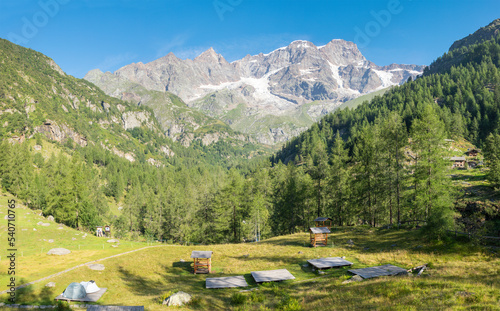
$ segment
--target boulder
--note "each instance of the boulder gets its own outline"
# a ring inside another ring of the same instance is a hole
[[[50,250],[49,250],[47,254],[50,255],[63,255],[70,254],[71,252],[70,250],[63,248],[55,248]]]
[[[53,243],[55,241],[53,239],[49,239],[48,241],[49,243]]]
[[[110,239],[106,241],[109,243],[116,243],[120,241],[117,239]]]
[[[48,221],[54,221],[54,217],[51,215],[50,214],[47,218]]]
[[[182,306],[185,304],[190,302],[192,298],[193,297],[189,294],[181,291],[179,291],[164,300],[163,305],[172,306]]]
[[[56,283],[54,282],[50,282],[46,284],[45,287],[55,287],[56,285]]]
[[[89,269],[99,271],[101,271],[105,269],[105,266],[102,264],[92,264],[88,265]]]
[[[362,277],[358,275],[355,275],[349,279],[342,282],[342,284],[347,284],[353,282],[358,282],[363,280],[363,278]]]
[[[50,226],[50,223],[43,223],[40,225],[45,226]]]

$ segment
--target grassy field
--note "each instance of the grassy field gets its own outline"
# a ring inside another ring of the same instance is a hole
[[[362,227],[335,229],[326,248],[308,248],[308,234],[302,233],[274,238],[258,243],[199,246],[161,245],[99,262],[105,265],[105,271],[94,271],[84,266],[18,291],[18,304],[52,304],[54,297],[61,293],[70,282],[95,280],[98,286],[109,288],[99,302],[104,305],[144,305],[147,310],[166,309],[159,302],[168,293],[182,291],[193,294],[194,302],[182,310],[274,310],[359,310],[382,309],[390,310],[457,309],[487,309],[500,310],[500,259],[495,251],[472,246],[466,242],[428,243],[421,239],[418,231],[373,229]],[[122,242],[116,249],[102,239],[89,235],[83,239],[81,233],[69,228],[57,229],[58,225],[54,223],[47,227],[35,225],[39,221],[48,222],[28,209],[20,207],[17,211],[19,228],[29,229],[19,232],[18,255],[22,250],[25,256],[16,258],[19,283],[35,280],[86,262],[146,246],[142,243]],[[324,275],[306,266],[307,260],[327,256],[344,256],[358,268],[386,264],[409,268],[428,263],[431,267],[420,276],[386,277],[347,284],[341,283],[350,277],[347,268],[326,270]],[[213,250],[213,274],[209,277],[244,275],[253,291],[240,293],[240,289],[204,289],[207,275],[193,275],[190,254],[194,250]],[[250,276],[251,271],[276,269],[287,268],[297,279],[280,283],[257,285]],[[51,247],[65,247],[72,250],[71,254],[63,256],[51,256],[44,254]],[[7,262],[2,254],[0,284],[7,284]],[[5,215],[7,195],[0,198],[1,215]],[[5,222],[2,222],[0,241],[6,241]],[[44,287],[50,281],[57,283],[55,288]],[[1,300],[6,301],[8,295],[2,295]],[[54,239],[53,244],[43,240]],[[355,245],[347,244],[350,239]]]
[[[16,267],[16,275],[19,280],[23,279],[23,283],[35,280],[83,263],[147,246],[147,243],[129,242],[121,242],[118,247],[111,246],[118,243],[107,243],[107,238],[96,238],[92,232],[81,232],[48,220],[39,215],[40,211],[33,211],[16,202],[16,242],[15,246],[17,250]],[[7,222],[4,218],[7,214],[7,201],[15,198],[6,194],[0,194],[0,216],[2,220],[0,224],[0,243],[3,243],[0,254],[0,284],[5,284],[9,277],[7,271],[8,263],[6,259],[8,246]],[[64,256],[50,256],[46,255],[49,249],[61,247],[71,250],[71,254]],[[48,227],[37,223],[49,223]],[[0,288],[0,292],[7,288]]]

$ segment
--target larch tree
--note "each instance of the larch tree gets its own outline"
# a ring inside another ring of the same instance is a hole
[[[412,176],[416,185],[414,206],[427,221],[427,232],[432,236],[438,238],[442,237],[453,224],[453,202],[451,196],[451,181],[447,175],[448,167],[444,145],[445,133],[444,128],[444,124],[439,118],[433,106],[429,104],[424,107],[421,117],[415,120],[411,129],[411,134],[412,142],[411,147],[418,160],[418,165],[414,166],[414,172]]]

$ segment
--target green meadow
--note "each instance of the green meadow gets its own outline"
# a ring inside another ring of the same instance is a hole
[[[105,267],[105,271],[95,271],[83,266],[27,287],[17,291],[17,303],[33,305],[54,304],[54,299],[71,282],[95,280],[98,286],[109,288],[97,304],[108,305],[143,305],[148,310],[163,310],[168,308],[159,303],[172,292],[183,291],[193,295],[193,301],[185,307],[176,307],[175,310],[369,310],[373,309],[396,310],[446,309],[453,310],[485,309],[500,310],[500,259],[496,250],[472,245],[469,241],[427,242],[420,237],[420,230],[375,229],[366,227],[334,228],[327,247],[312,248],[308,246],[309,234],[301,233],[273,238],[258,243],[184,246],[121,241],[116,248],[104,238],[97,238],[89,231],[84,239],[84,233],[51,222],[48,227],[36,224],[48,221],[34,212],[18,204],[16,226],[18,238],[16,265],[16,278],[19,284],[40,279],[80,264],[141,248],[152,246],[138,251],[100,261]],[[307,259],[342,255],[353,264],[353,268],[392,264],[408,269],[424,264],[430,265],[421,276],[384,277],[345,284],[343,282],[351,277],[346,268],[326,270],[322,275],[307,265]],[[253,290],[244,292],[239,289],[205,289],[205,278],[243,275]],[[287,268],[297,279],[278,283],[256,285],[249,272]],[[193,275],[190,255],[193,250],[213,250],[213,271],[211,275]],[[7,262],[4,251],[0,262],[2,291],[7,288]],[[51,256],[46,254],[49,248],[66,247],[73,252],[63,256]],[[6,215],[9,196],[0,196],[0,215]],[[7,243],[6,224],[4,219],[1,229],[0,241]],[[44,287],[49,282],[56,282],[55,288]],[[6,303],[8,297],[5,293],[0,298]]]

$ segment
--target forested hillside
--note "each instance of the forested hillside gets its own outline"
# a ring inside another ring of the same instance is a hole
[[[500,128],[500,36],[481,43],[471,44],[449,52],[435,61],[422,77],[395,88],[353,110],[345,109],[327,116],[309,130],[287,144],[272,159],[273,163],[299,164],[314,182],[318,214],[334,216],[338,224],[368,223],[372,225],[418,220],[433,224],[428,228],[437,228],[436,220],[442,227],[450,227],[458,193],[453,193],[447,168],[451,165],[444,159],[455,154],[445,151],[453,149],[445,139],[460,139],[465,138],[477,146],[484,147],[490,167],[489,178],[493,185],[498,186],[498,161],[492,150],[498,151],[498,132]],[[490,226],[497,228],[498,222]]]
[[[217,189],[219,184],[223,184],[229,167],[238,167],[243,173],[256,163],[252,158],[258,158],[270,151],[243,139],[228,137],[229,132],[235,136],[244,136],[232,131],[225,124],[212,124],[198,128],[196,133],[191,133],[191,142],[189,147],[173,141],[164,134],[150,109],[107,96],[98,88],[89,82],[66,75],[52,60],[42,54],[13,44],[5,40],[0,40],[0,136],[2,140],[0,171],[3,191],[10,191],[31,208],[41,210],[44,215],[53,215],[58,221],[74,227],[90,230],[100,223],[114,221],[118,232],[153,235],[159,237],[184,238],[190,234],[189,230],[180,229],[183,225],[189,227],[195,216],[194,207],[185,200],[197,201],[205,195],[200,185],[209,189]],[[116,205],[125,207],[119,219],[110,210],[110,206],[116,210]],[[205,141],[209,135],[225,137],[219,140]],[[159,224],[157,229],[153,229],[152,221],[146,222],[145,216]],[[153,211],[158,211],[161,200],[160,217],[153,217]],[[166,224],[165,219],[170,216],[166,206],[174,215]],[[183,213],[192,214],[192,217],[180,217]],[[139,201],[143,198],[155,201]]]

